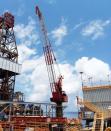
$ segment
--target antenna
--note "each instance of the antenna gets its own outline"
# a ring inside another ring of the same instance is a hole
[[[89,84],[92,86],[93,86],[92,79],[94,77],[89,77],[88,80],[89,80]]]
[[[84,86],[83,79],[83,72],[80,72],[81,77],[82,87]]]
[[[108,78],[108,82],[110,86],[110,74],[108,74],[107,76]]]

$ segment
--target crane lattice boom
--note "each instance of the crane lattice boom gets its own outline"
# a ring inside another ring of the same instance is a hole
[[[46,64],[47,68],[48,74],[50,85],[51,90],[52,94],[52,96],[51,101],[56,103],[58,107],[58,109],[56,109],[57,115],[58,116],[62,117],[61,116],[63,115],[62,108],[62,104],[63,102],[67,102],[68,100],[67,96],[63,90],[62,92],[62,80],[63,78],[61,74],[60,73],[59,77],[56,76],[56,72],[54,66],[54,65],[56,62],[57,64],[56,59],[54,55],[53,50],[51,46],[51,44],[48,38],[47,31],[45,27],[44,21],[41,11],[40,11],[38,6],[36,6],[36,13],[39,19],[40,26],[41,30],[43,45],[43,48],[45,59]]]

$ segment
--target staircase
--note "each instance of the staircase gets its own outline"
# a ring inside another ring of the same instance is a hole
[[[94,112],[103,112],[103,110],[98,107],[90,102],[88,101],[83,101],[83,105],[89,109]]]

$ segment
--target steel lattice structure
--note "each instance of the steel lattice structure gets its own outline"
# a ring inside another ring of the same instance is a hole
[[[18,51],[17,49],[15,37],[13,28],[14,26],[14,16],[11,14],[7,12],[1,17],[0,18],[0,58],[2,58],[5,60],[3,61],[7,60],[8,60],[12,62],[17,63],[18,61]],[[13,98],[14,91],[15,79],[16,73],[12,71],[13,72],[6,70],[5,70],[1,68],[0,71],[0,99],[3,100],[12,100]],[[5,63],[5,65],[7,65],[7,61]]]

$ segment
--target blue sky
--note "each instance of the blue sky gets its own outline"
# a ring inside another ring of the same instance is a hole
[[[16,90],[22,90],[26,96],[26,100],[35,101],[49,101],[50,93],[48,84],[47,73],[45,69],[44,59],[43,58],[42,45],[40,40],[38,19],[35,13],[35,7],[37,4],[40,8],[43,14],[48,32],[49,39],[51,40],[53,48],[54,48],[56,56],[60,65],[60,69],[64,76],[64,88],[67,92],[69,97],[69,105],[71,105],[71,99],[73,99],[75,107],[76,107],[75,100],[75,95],[81,95],[80,88],[81,90],[81,84],[80,79],[78,73],[80,71],[84,71],[87,76],[92,75],[95,81],[103,80],[107,80],[106,76],[110,73],[111,60],[110,62],[111,51],[110,50],[111,46],[110,41],[111,43],[111,13],[110,15],[111,10],[110,6],[111,4],[111,0],[83,0],[85,1],[77,0],[38,0],[34,1],[28,0],[18,0],[14,1],[0,0],[0,12],[1,16],[5,11],[11,12],[15,17],[15,32],[19,53],[19,63],[23,63],[22,70],[22,74],[17,77]],[[70,106],[70,110],[73,110],[73,106]],[[43,96],[41,100],[41,92]]]
[[[94,20],[100,20],[104,21],[110,19],[110,8],[111,2],[110,0],[104,1],[106,0],[100,0],[96,1],[96,0],[91,1],[87,0],[83,1],[79,0],[72,0],[68,1],[60,0],[62,1],[54,0],[48,0],[40,1],[42,0],[34,1],[27,0],[21,1],[23,0],[18,0],[15,2],[11,0],[10,1],[2,0],[0,6],[0,10],[1,14],[6,10],[8,10],[14,14],[15,16],[15,24],[21,23],[26,24],[27,24],[28,18],[30,15],[35,21],[37,20],[34,10],[35,12],[35,4],[39,5],[43,13],[47,27],[48,31],[50,31],[57,27],[61,22],[62,17],[66,22],[66,24],[68,28],[68,34],[65,38],[64,42],[61,48],[62,48],[66,51],[65,49],[68,43],[70,45],[76,43],[79,45],[76,46],[80,46],[79,44],[82,44],[80,45],[84,47],[84,50],[80,52],[76,51],[78,50],[76,49],[80,47],[74,47],[73,45],[73,50],[67,50],[66,55],[70,52],[72,52],[74,58],[77,59],[82,56],[90,56],[90,57],[94,56],[99,58],[111,64],[109,60],[109,56],[110,56],[109,52],[110,46],[110,37],[111,31],[109,27],[105,27],[104,32],[105,30],[105,34],[103,38],[99,38],[95,40],[90,40],[92,39],[85,37],[87,38],[82,37],[80,33],[82,26],[81,27],[76,29],[77,30],[72,30],[77,24],[84,23],[83,26]],[[69,57],[68,55],[65,57]]]

